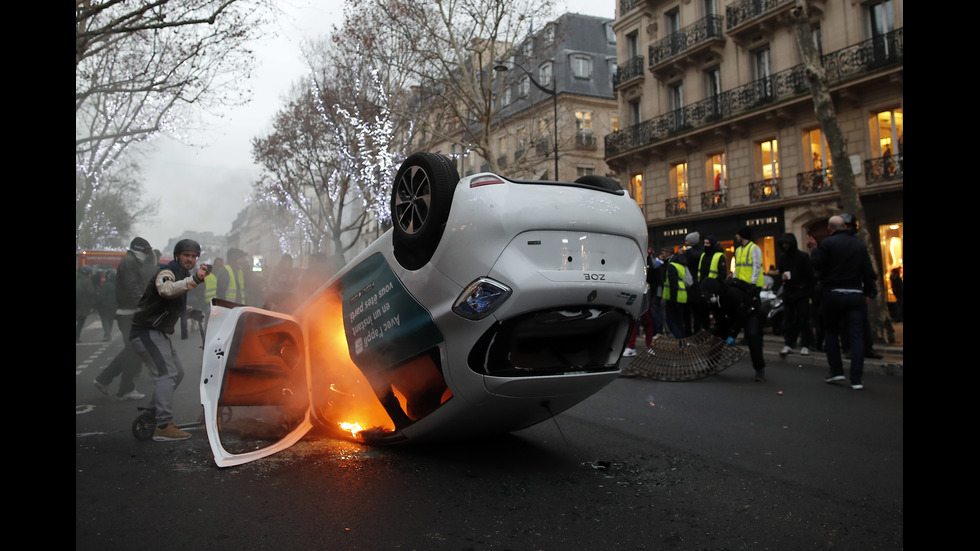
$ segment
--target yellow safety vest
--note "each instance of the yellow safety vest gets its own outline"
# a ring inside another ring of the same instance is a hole
[[[213,273],[211,273],[206,276],[204,281],[205,285],[205,299],[206,303],[210,304],[212,299],[217,297],[217,276]]]
[[[237,270],[237,279],[234,269],[229,265],[224,266],[229,274],[229,280],[224,299],[239,304],[246,304],[245,288],[244,283],[244,272],[240,269]]]
[[[718,258],[724,256],[724,254],[720,252],[716,252],[712,254],[709,269],[708,278],[719,278],[719,271],[717,267],[720,259]],[[701,272],[701,267],[703,263],[706,253],[702,253],[699,262],[698,276]]]
[[[676,268],[677,274],[677,296],[675,302],[683,304],[687,302],[687,293],[686,286],[684,279],[686,272],[686,267],[682,264],[675,262],[668,263]],[[672,295],[668,279],[665,278],[662,294],[662,300],[671,300]]]
[[[735,254],[736,258],[735,277],[747,283],[753,283],[751,280],[753,271],[752,254],[752,249],[757,246],[751,241],[745,246],[738,247]],[[758,280],[754,283],[760,288],[764,287],[763,271],[760,265]]]

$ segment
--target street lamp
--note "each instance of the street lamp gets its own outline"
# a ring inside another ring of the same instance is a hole
[[[509,63],[524,72],[532,83],[540,90],[551,95],[553,100],[554,116],[553,115],[554,125],[553,140],[555,173],[554,174],[554,180],[559,181],[558,169],[559,165],[558,152],[558,123],[557,119],[558,115],[557,106],[557,80],[552,76],[553,83],[554,87],[550,89],[543,86],[539,83],[527,69],[516,63]],[[503,73],[509,70],[509,66],[502,64],[498,64],[493,67],[494,71]]]

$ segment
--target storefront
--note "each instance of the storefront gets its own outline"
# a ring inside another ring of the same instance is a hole
[[[650,248],[656,252],[665,247],[674,252],[683,245],[685,237],[692,232],[698,232],[702,239],[713,235],[724,248],[726,256],[731,264],[736,246],[734,238],[739,229],[746,227],[751,228],[754,242],[763,249],[763,268],[768,271],[771,266],[775,266],[775,241],[785,233],[785,221],[783,209],[779,208],[730,216],[699,220],[694,220],[681,224],[653,226],[648,228]]]

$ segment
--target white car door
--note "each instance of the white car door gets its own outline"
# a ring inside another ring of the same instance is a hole
[[[273,454],[292,445],[306,434],[312,426],[310,415],[310,399],[307,364],[308,353],[302,329],[295,319],[287,315],[245,306],[224,306],[216,301],[212,308],[202,365],[200,389],[207,433],[216,464],[220,467],[234,466]]]

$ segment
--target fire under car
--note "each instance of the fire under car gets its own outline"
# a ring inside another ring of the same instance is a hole
[[[588,398],[618,377],[620,359],[645,291],[646,226],[638,205],[613,179],[587,175],[574,182],[520,181],[485,172],[460,179],[451,160],[439,154],[415,153],[405,161],[395,176],[391,200],[392,227],[290,314],[214,300],[204,349],[200,390],[209,442],[218,466],[232,466],[264,457],[293,445],[315,426],[373,446],[464,438],[482,434],[510,432],[542,422]]]

